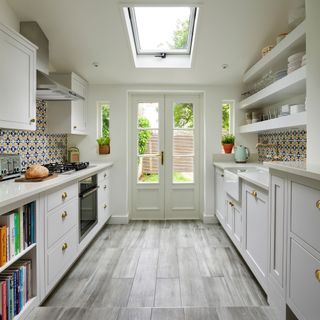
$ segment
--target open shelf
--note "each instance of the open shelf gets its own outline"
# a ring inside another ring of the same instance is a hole
[[[299,128],[304,127],[306,126],[306,122],[307,116],[306,111],[303,112],[291,115],[281,117],[269,120],[259,122],[251,124],[240,126],[240,133],[255,133],[267,131],[271,130],[291,128]]]
[[[293,31],[289,33],[287,37],[278,44],[266,55],[254,65],[244,74],[243,79],[244,82],[250,82],[262,77],[266,70],[274,65],[282,62],[286,63],[288,57],[292,54],[296,53],[300,48],[304,47],[305,51],[306,31],[306,22],[304,21],[297,27]]]
[[[305,93],[306,91],[306,65],[293,72],[289,74],[285,77],[273,83],[267,87],[240,102],[240,109],[244,110],[247,109],[255,108],[258,106],[262,107],[263,105],[276,103],[282,100]]]
[[[14,263],[16,262],[35,247],[36,247],[36,243],[33,244],[29,246],[18,254],[12,259],[5,264],[0,268],[0,273],[2,272]]]

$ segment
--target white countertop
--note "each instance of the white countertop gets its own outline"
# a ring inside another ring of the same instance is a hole
[[[28,198],[56,187],[70,182],[78,180],[89,175],[97,173],[113,165],[113,163],[110,162],[106,163],[92,163],[88,168],[68,174],[59,174],[56,178],[50,179],[46,181],[40,182],[15,182],[14,179],[9,180],[0,182],[0,208],[13,204],[26,198]]]
[[[245,167],[263,167],[264,165],[260,163],[256,162],[238,163],[236,163],[231,161],[227,161],[225,162],[213,162],[213,164],[214,166],[224,170],[224,169],[228,168]]]
[[[306,161],[288,161],[284,162],[264,162],[264,165],[270,168],[270,169],[274,169],[293,174],[313,179],[318,180],[320,181],[320,165],[314,164],[307,164]]]

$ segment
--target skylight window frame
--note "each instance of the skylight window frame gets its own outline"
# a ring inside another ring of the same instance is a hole
[[[178,55],[189,56],[191,55],[194,38],[195,31],[196,25],[198,8],[190,6],[183,6],[189,8],[190,8],[190,18],[188,38],[187,45],[187,49],[165,50],[161,51],[155,50],[141,50],[140,44],[139,35],[137,24],[135,13],[134,9],[138,6],[133,6],[131,7],[127,7],[128,11],[128,15],[130,22],[131,30],[134,42],[136,52],[137,56],[141,56],[145,55],[154,56],[165,58],[168,55]],[[147,5],[142,7],[148,7]],[[149,6],[150,8],[153,6]]]

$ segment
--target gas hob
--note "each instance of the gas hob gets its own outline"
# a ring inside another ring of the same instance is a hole
[[[89,162],[81,162],[77,163],[50,163],[42,165],[44,166],[48,169],[50,173],[58,173],[62,174],[66,173],[70,173],[88,168],[89,166]]]

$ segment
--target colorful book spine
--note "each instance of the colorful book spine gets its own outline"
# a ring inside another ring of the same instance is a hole
[[[9,234],[10,239],[9,248],[10,255],[10,259],[14,258],[15,254],[15,237],[14,220],[14,214],[11,214],[9,217],[9,228],[10,236]]]
[[[2,226],[1,228],[0,226],[0,266],[3,266],[7,261],[7,233],[6,235],[7,230],[6,226]]]
[[[2,318],[3,320],[7,320],[7,286],[6,281],[2,281],[1,284],[1,304]]]
[[[20,232],[20,242],[19,247],[21,252],[24,248],[24,238],[23,221],[23,212],[24,211],[20,210],[20,218],[19,216],[20,226],[19,228]]]
[[[20,216],[19,212],[15,212],[14,215],[14,220],[15,238],[15,255],[19,254],[20,250]]]

